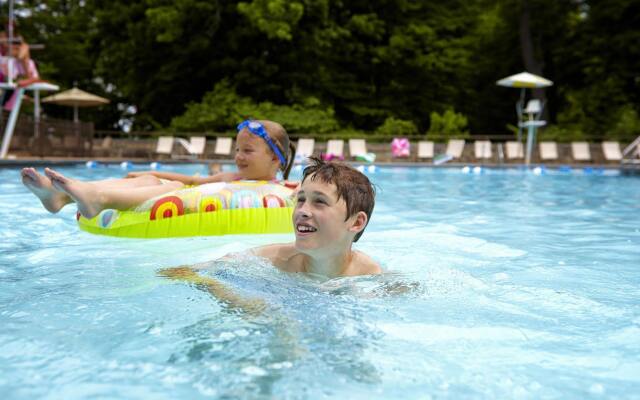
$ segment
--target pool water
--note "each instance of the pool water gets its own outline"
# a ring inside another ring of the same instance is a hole
[[[246,256],[223,262],[214,259],[262,244],[292,240],[292,235],[238,236],[150,240],[121,239],[91,235],[77,229],[73,205],[56,215],[48,214],[19,181],[19,169],[0,168],[0,391],[3,399],[64,398],[188,399],[203,398],[284,399],[325,398],[372,399],[405,398],[575,398],[640,398],[640,178],[614,174],[567,171],[482,170],[381,167],[365,171],[379,189],[374,218],[356,247],[377,259],[388,273],[382,276],[324,280],[282,273],[260,260]],[[216,278],[243,298],[260,300],[267,305],[259,314],[230,309],[201,287],[161,277],[162,268],[195,264],[207,268],[201,273]],[[114,166],[89,169],[83,166],[60,168],[70,176],[89,180],[121,176],[124,171]],[[205,166],[163,166],[169,171],[204,174]]]

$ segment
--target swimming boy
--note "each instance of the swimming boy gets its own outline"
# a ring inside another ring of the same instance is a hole
[[[267,259],[277,268],[286,272],[316,274],[331,278],[341,276],[373,275],[382,273],[380,266],[366,254],[352,249],[352,244],[360,238],[370,219],[375,203],[375,192],[368,178],[357,170],[343,163],[327,162],[311,156],[309,165],[305,168],[292,219],[295,233],[295,243],[275,244],[252,249],[251,253]],[[260,309],[255,300],[246,301],[236,295],[215,279],[197,274],[191,267],[178,267],[161,270],[160,275],[170,278],[183,280],[202,285],[220,300],[234,307],[240,307],[246,311]]]
[[[311,157],[309,166],[305,168],[292,219],[295,233],[295,243],[275,244],[252,249],[253,254],[267,259],[277,268],[286,272],[318,274],[330,278],[341,276],[374,275],[382,273],[380,266],[366,254],[352,249],[352,244],[360,238],[370,219],[375,203],[375,192],[367,177],[355,169],[343,163],[325,162],[318,158]],[[238,295],[216,279],[199,274],[191,267],[177,267],[160,270],[159,275],[172,279],[184,280],[204,288],[228,306],[252,314],[260,314],[266,305],[259,299],[246,299]]]
[[[366,254],[352,249],[352,244],[360,238],[370,219],[374,206],[374,190],[368,178],[357,170],[343,163],[325,162],[318,158],[310,158],[310,165],[305,168],[293,215],[295,242],[286,244],[275,244],[253,249],[254,254],[268,259],[279,269],[289,272],[301,272],[317,274],[329,277],[377,274],[381,273],[381,267]]]

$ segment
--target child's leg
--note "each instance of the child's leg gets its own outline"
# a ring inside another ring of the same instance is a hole
[[[33,193],[39,198],[43,206],[51,213],[56,213],[67,204],[73,202],[73,199],[66,194],[55,189],[52,184],[49,178],[40,174],[33,168],[24,168],[21,172],[22,180],[23,184]]]
[[[45,174],[50,178],[52,183],[55,188],[66,193],[75,201],[81,214],[87,218],[92,218],[108,207],[119,210],[125,210],[138,205],[151,198],[180,188],[184,184],[174,181],[160,185],[127,188],[119,187],[101,187],[99,184],[79,181],[70,179],[55,171],[50,169],[45,169]]]
[[[33,193],[38,197],[43,205],[49,212],[58,213],[65,205],[76,201],[66,193],[58,190],[53,186],[49,177],[40,174],[33,168],[24,168],[21,172],[23,184]],[[134,178],[118,179],[111,179],[87,182],[94,185],[98,188],[133,188],[162,185],[162,182],[157,177],[149,175]]]
[[[96,185],[101,188],[134,188],[141,187],[162,185],[162,181],[158,178],[154,176],[150,175],[141,175],[136,177],[132,178],[108,179],[96,181],[92,181],[86,182]]]

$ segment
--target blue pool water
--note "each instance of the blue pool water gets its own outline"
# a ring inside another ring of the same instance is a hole
[[[320,398],[378,399],[397,398],[556,398],[561,399],[640,398],[640,179],[595,171],[555,171],[490,170],[477,174],[470,170],[385,167],[367,173],[378,186],[378,202],[370,225],[357,247],[384,264],[386,275],[325,281],[281,273],[257,259],[242,257],[230,262],[211,261],[220,256],[270,242],[292,240],[289,235],[137,240],[93,236],[76,229],[73,206],[56,215],[48,214],[19,181],[18,169],[0,169],[0,387],[3,399],[152,398],[156,399],[197,398],[289,399]],[[243,297],[262,299],[268,306],[260,315],[249,315],[227,308],[201,288],[158,276],[161,268],[199,263],[209,268],[204,273],[215,277]],[[90,180],[123,175],[119,167],[62,167],[67,175]],[[165,167],[178,172],[204,173],[204,166]]]

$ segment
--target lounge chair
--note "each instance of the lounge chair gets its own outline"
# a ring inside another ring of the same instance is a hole
[[[340,159],[343,158],[344,141],[340,139],[330,140],[327,142],[327,146],[325,154],[325,158],[336,158]]]
[[[430,141],[419,141],[418,146],[418,153],[417,155],[418,159],[427,159],[431,158],[431,160],[434,156],[434,142]]]
[[[354,158],[359,156],[363,156],[367,154],[366,143],[367,142],[363,139],[349,139],[349,152],[351,157]]]
[[[174,138],[173,136],[160,136],[158,139],[155,151],[156,155],[171,155],[173,150]]]
[[[487,140],[476,140],[474,143],[474,153],[476,159],[488,159],[492,158],[492,153],[491,142]]]
[[[102,140],[99,145],[95,146],[92,147],[92,155],[97,156],[103,156],[101,155],[107,156],[107,157],[111,155],[113,143],[113,140],[111,136],[107,136],[102,139]]]
[[[615,141],[602,141],[602,147],[605,160],[610,161],[618,161],[622,160],[622,154],[619,142]]]
[[[455,139],[451,139],[450,141],[449,139],[445,152],[445,154],[452,157],[453,158],[460,158],[464,149],[465,144],[465,140]]]
[[[571,142],[571,150],[573,159],[577,161],[587,161],[591,160],[591,156],[588,142]]]
[[[199,156],[203,155],[206,147],[206,137],[202,136],[192,136],[190,139],[191,153],[195,155]]]
[[[298,140],[296,151],[295,160],[296,163],[302,163],[306,162],[309,157],[313,155],[314,151],[315,144],[315,140],[312,138],[302,138]]]
[[[359,161],[371,163],[375,161],[376,155],[367,151],[366,143],[366,139],[349,139],[349,151],[351,158]]]
[[[233,139],[228,137],[219,137],[216,139],[216,143],[214,151],[214,155],[229,156],[231,153]]]
[[[172,155],[173,158],[196,158],[202,155],[206,146],[206,138],[199,136],[192,136],[189,141],[184,140],[186,139],[178,138],[177,140],[183,148],[187,151],[188,155],[184,156]]]
[[[558,160],[558,151],[556,142],[543,142],[545,141],[539,143],[540,155],[540,160]]]
[[[511,160],[516,159],[520,159],[524,158],[523,146],[521,142],[515,141],[507,141],[506,144],[506,155],[507,159]]]

